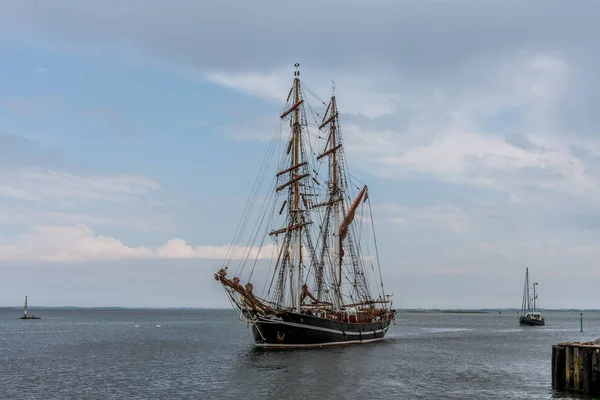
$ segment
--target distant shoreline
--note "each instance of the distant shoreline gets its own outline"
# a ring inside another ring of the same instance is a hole
[[[231,307],[223,308],[197,307],[104,307],[58,306],[34,306],[28,308],[31,310],[41,310],[45,309],[62,310],[87,310],[110,311],[235,311]],[[436,308],[420,309],[408,308],[404,309],[400,308],[396,308],[397,313],[445,313],[468,314],[497,313],[517,313],[521,309],[513,308],[501,308],[493,309],[489,308],[483,309],[444,309]],[[599,309],[584,309],[562,308],[560,309],[540,309],[544,312],[596,312],[600,311]],[[0,306],[0,310],[23,310],[23,305],[17,306]]]
[[[210,310],[221,311],[232,310],[232,307],[224,308],[196,307],[128,307],[92,306],[88,307],[80,306],[29,306],[28,309],[32,310],[37,309],[66,310],[94,310],[117,311],[141,311],[148,310],[165,311],[169,310],[176,311],[178,310],[183,311],[203,311]],[[24,306],[0,306],[0,310],[5,309],[18,309],[22,310]]]
[[[411,313],[445,313],[468,314],[495,313],[517,313],[522,310],[515,308],[499,308],[497,309],[397,309],[398,312]],[[559,309],[540,309],[540,311],[547,312],[596,312],[600,311],[599,309],[586,309],[563,308]]]

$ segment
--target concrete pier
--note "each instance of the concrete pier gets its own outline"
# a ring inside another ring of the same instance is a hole
[[[600,394],[600,376],[599,372],[600,360],[600,340],[593,342],[571,342],[561,343],[552,346],[552,387],[557,390],[569,390],[589,394]]]

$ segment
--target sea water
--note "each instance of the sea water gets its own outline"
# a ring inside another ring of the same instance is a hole
[[[232,310],[148,310],[42,309],[29,311],[43,319],[25,321],[18,319],[21,311],[16,309],[0,309],[0,399],[307,399],[521,399],[578,398],[551,391],[551,345],[565,341],[589,341],[600,337],[600,313],[584,313],[584,332],[580,333],[579,312],[547,312],[545,327],[519,327],[516,312],[490,313],[400,313],[383,342],[370,344],[310,350],[261,351],[253,348],[251,331]]]

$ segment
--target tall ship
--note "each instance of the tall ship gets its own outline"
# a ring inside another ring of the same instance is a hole
[[[540,311],[536,307],[536,302],[538,295],[536,292],[537,282],[533,282],[532,289],[533,295],[530,294],[529,276],[528,269],[526,267],[525,283],[522,302],[521,312],[519,316],[519,325],[536,326],[541,326],[545,325],[545,320]]]
[[[240,310],[240,319],[250,324],[255,344],[264,348],[299,348],[368,343],[383,340],[396,316],[390,296],[385,293],[379,260],[368,187],[349,173],[334,85],[330,101],[324,102],[300,80],[299,64],[295,64],[294,80],[275,131],[222,268],[214,274],[215,280],[221,283],[233,306]]]

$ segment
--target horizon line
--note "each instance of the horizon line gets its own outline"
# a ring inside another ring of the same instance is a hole
[[[111,310],[226,310],[237,311],[236,309],[229,307],[169,307],[132,306],[34,306],[27,308],[31,310],[36,309],[88,309]],[[472,311],[486,312],[501,311],[518,311],[522,308],[512,307],[500,307],[496,308],[492,307],[480,308],[445,308],[432,307],[428,308],[395,308],[396,311],[404,312],[417,311],[455,311],[459,312]],[[542,311],[600,311],[600,309],[592,308],[541,308]],[[0,309],[23,309],[23,305],[15,305],[13,306],[0,306]]]

